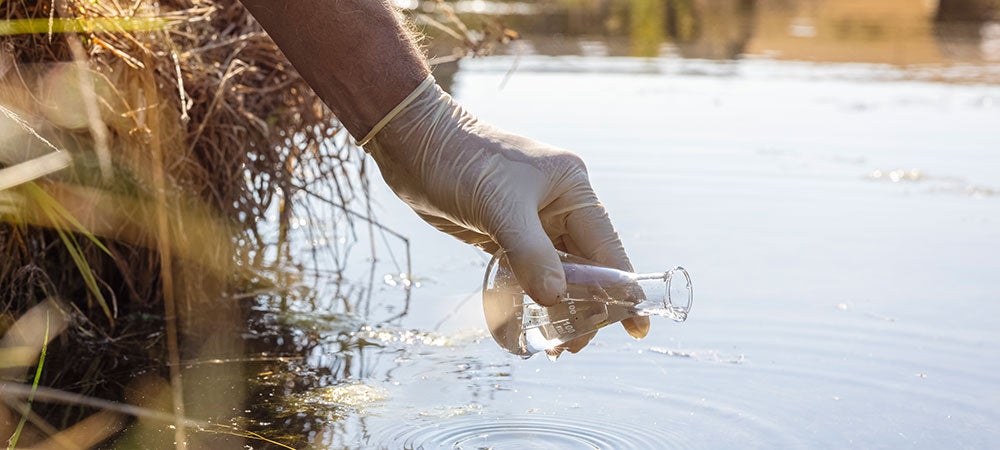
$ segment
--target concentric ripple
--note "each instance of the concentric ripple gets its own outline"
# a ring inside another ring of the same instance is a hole
[[[372,443],[375,448],[440,449],[616,449],[685,448],[685,443],[692,444],[681,434],[682,425],[677,423],[660,423],[648,429],[635,424],[615,423],[595,418],[581,417],[568,418],[543,415],[517,415],[501,417],[473,416],[459,417],[440,422],[415,424],[394,434],[388,433],[378,442]]]

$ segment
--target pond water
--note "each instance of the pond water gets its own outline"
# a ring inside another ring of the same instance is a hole
[[[263,390],[251,412],[259,432],[277,440],[317,448],[997,448],[1000,442],[1000,277],[1000,90],[997,66],[984,61],[913,66],[793,61],[750,55],[738,60],[615,57],[603,54],[554,56],[535,53],[462,61],[450,82],[453,95],[485,121],[579,153],[587,161],[593,185],[610,213],[637,270],[658,272],[682,264],[693,275],[695,305],[686,323],[654,318],[649,337],[635,342],[617,325],[603,329],[589,347],[553,362],[540,355],[527,360],[503,352],[490,338],[482,314],[480,288],[488,256],[426,226],[373,175],[373,209],[380,222],[409,238],[413,278],[406,278],[405,246],[396,236],[357,225],[347,280],[321,280],[315,302],[262,301],[256,309],[262,318],[251,336],[273,355],[305,355],[300,359],[263,366],[256,377]]]
[[[478,293],[488,256],[426,226],[377,179],[373,181],[374,208],[382,222],[410,237],[414,279],[400,278],[403,244],[376,232],[377,262],[366,264],[368,248],[356,248],[357,281],[341,283],[326,305],[260,306],[274,326],[259,335],[293,335],[307,357],[274,384],[287,398],[260,406],[283,417],[267,428],[298,436],[316,448],[624,448],[842,447],[987,448],[1000,446],[1000,332],[994,321],[1000,311],[1000,127],[1000,86],[912,81],[900,69],[754,60],[728,62],[525,56],[511,77],[512,58],[465,61],[455,78],[454,95],[486,121],[581,153],[637,269],[655,272],[682,263],[692,274],[697,297],[687,323],[655,319],[649,337],[635,342],[618,325],[604,329],[586,350],[552,362],[539,355],[526,361],[502,351],[488,336]]]

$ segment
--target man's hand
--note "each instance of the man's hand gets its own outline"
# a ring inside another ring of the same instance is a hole
[[[492,253],[502,247],[508,252],[516,276],[531,297],[544,306],[554,303],[567,286],[554,247],[616,268],[631,269],[628,259],[604,210],[590,186],[584,165],[576,155],[500,130],[476,120],[433,84],[382,129],[366,148],[372,153],[391,188],[433,226]],[[429,74],[429,69],[387,0],[299,0],[293,1],[241,0],[303,77],[355,137],[366,135]],[[647,317],[622,322],[633,337],[643,337],[650,327]],[[565,344],[570,351],[578,351],[590,339],[586,337]]]
[[[582,160],[576,154],[506,132],[476,119],[435,84],[424,90],[391,119],[365,147],[372,154],[389,186],[426,221],[438,229],[490,253],[504,249],[519,282],[538,304],[550,306],[559,301],[566,289],[566,280],[555,248],[616,268],[631,271],[632,267],[606,212],[592,189]],[[631,336],[638,338],[645,336],[649,328],[649,318],[637,317],[622,322]],[[565,344],[566,349],[576,353],[594,336],[588,335]]]

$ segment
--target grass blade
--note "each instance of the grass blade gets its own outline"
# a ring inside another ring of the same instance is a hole
[[[70,33],[89,33],[103,31],[114,31],[127,32],[163,30],[172,25],[171,21],[162,18],[152,17],[141,18],[115,17],[78,17],[76,18],[39,18],[0,20],[0,36],[27,34]]]
[[[45,332],[38,363],[36,368],[35,375],[30,392],[19,423],[9,441],[8,449],[12,450],[15,448],[21,432],[28,419],[35,393],[37,391],[46,356],[50,330],[49,313],[46,311],[46,323]]]
[[[41,177],[61,170],[69,166],[71,162],[70,156],[63,152],[53,152],[40,157],[25,161],[12,166],[0,169],[0,191],[32,181]]]
[[[110,322],[114,324],[114,316],[108,303],[98,285],[92,270],[84,255],[81,247],[75,236],[69,231],[74,231],[83,235],[110,256],[110,251],[91,233],[87,230],[56,200],[35,183],[29,183],[25,185],[28,196],[32,198],[33,202],[47,218],[59,235],[80,273],[87,288],[96,299]]]

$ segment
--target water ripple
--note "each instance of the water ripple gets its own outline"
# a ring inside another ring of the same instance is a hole
[[[553,416],[543,415],[515,415],[500,417],[474,416],[458,417],[429,424],[425,423],[393,433],[387,433],[381,441],[372,444],[378,448],[432,449],[521,449],[525,448],[542,449],[610,449],[689,448],[694,444],[683,432],[683,424],[676,422],[661,422],[649,428],[629,423],[618,423],[602,418]]]

